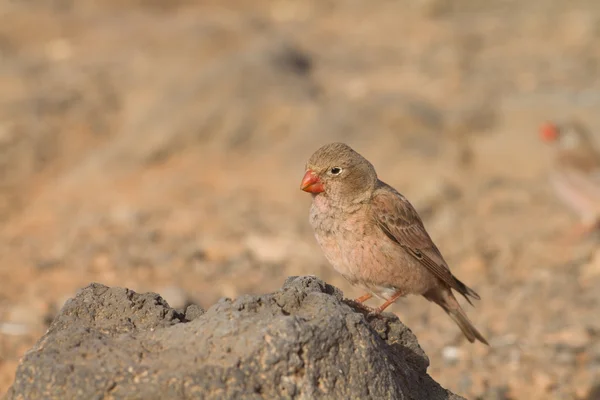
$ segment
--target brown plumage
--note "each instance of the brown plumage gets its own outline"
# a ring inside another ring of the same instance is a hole
[[[591,135],[583,125],[574,120],[560,124],[546,123],[540,129],[540,134],[542,139],[554,145],[554,152],[553,165],[550,175],[551,184],[560,199],[579,215],[581,223],[576,229],[574,233],[583,234],[596,229],[600,218],[600,155]]]
[[[386,301],[375,312],[381,312],[400,297],[410,294],[422,295],[442,307],[457,324],[471,343],[476,339],[487,345],[486,340],[471,323],[453,294],[453,288],[470,302],[470,298],[479,299],[479,295],[453,276],[442,255],[429,236],[417,212],[404,196],[390,186],[379,180],[372,164],[344,143],[332,143],[319,148],[310,158],[306,165],[306,172],[300,188],[313,194],[313,201],[310,212],[310,222],[314,229],[316,238],[329,262],[340,273],[352,284],[369,292],[355,301],[363,302],[374,295]]]

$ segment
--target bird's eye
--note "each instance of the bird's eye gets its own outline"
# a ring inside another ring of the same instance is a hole
[[[342,171],[342,169],[338,167],[332,167],[329,172],[331,173],[329,174],[335,175],[339,175]]]

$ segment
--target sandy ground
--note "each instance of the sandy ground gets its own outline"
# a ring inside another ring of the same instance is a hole
[[[600,254],[595,237],[565,248],[557,241],[578,219],[555,198],[547,182],[549,150],[537,140],[537,126],[545,120],[576,117],[600,131],[600,4],[596,1],[437,0],[309,1],[81,1],[75,2],[0,2],[0,374],[0,394],[8,388],[21,355],[37,340],[66,299],[92,281],[161,293],[176,308],[192,301],[207,307],[219,298],[273,291],[290,275],[314,274],[342,288],[349,297],[360,295],[329,267],[316,244],[307,220],[310,197],[298,189],[306,160],[319,145],[339,139],[350,144],[374,162],[381,178],[403,192],[421,212],[428,229],[457,275],[483,297],[468,313],[493,346],[470,345],[441,310],[421,298],[406,298],[390,308],[414,331],[431,360],[430,374],[442,385],[471,399],[586,399],[600,380]]]

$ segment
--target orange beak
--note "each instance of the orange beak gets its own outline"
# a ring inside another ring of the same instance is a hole
[[[323,192],[324,188],[323,184],[320,179],[313,171],[309,169],[306,172],[302,180],[300,188],[304,191],[310,193],[317,194]]]
[[[559,138],[559,130],[554,124],[550,123],[546,123],[541,126],[539,130],[540,136],[544,141],[548,142],[552,142]]]

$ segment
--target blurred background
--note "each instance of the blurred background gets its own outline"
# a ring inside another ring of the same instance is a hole
[[[91,282],[159,293],[175,308],[193,302],[207,308],[219,298],[275,291],[289,275],[314,274],[343,289],[348,298],[362,294],[337,275],[322,256],[308,223],[309,195],[298,190],[306,159],[324,143],[341,140],[351,145],[373,162],[381,178],[411,199],[455,274],[483,297],[467,313],[493,346],[469,345],[444,311],[419,297],[405,298],[389,309],[411,328],[431,360],[430,374],[446,388],[472,399],[591,399],[600,375],[600,253],[593,237],[562,246],[556,239],[577,224],[579,217],[558,200],[548,182],[552,148],[539,140],[538,126],[547,120],[580,119],[592,132],[600,130],[600,3],[596,1],[520,0],[284,1],[33,0],[0,2],[0,394],[7,390],[20,357],[41,336],[66,299]]]

